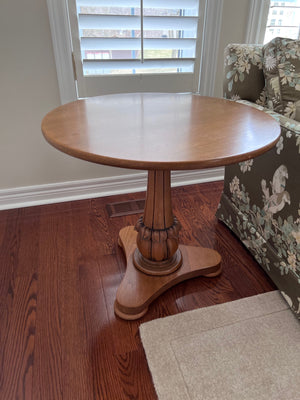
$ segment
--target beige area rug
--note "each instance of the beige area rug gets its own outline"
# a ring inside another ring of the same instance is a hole
[[[236,301],[183,313],[141,324],[140,332],[148,363],[159,400],[283,400],[300,400],[300,324],[278,291],[274,291]]]

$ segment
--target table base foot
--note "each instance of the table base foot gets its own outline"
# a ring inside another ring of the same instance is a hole
[[[122,310],[123,308],[121,304],[120,306],[116,299],[114,305],[114,311],[117,316],[125,320],[134,320],[138,319],[142,317],[147,313],[148,309],[148,307],[144,308],[144,310],[138,313],[134,314],[134,310],[132,309],[130,314],[128,313],[124,313]]]
[[[221,257],[218,252],[212,249],[192,246],[178,245],[182,255],[182,266],[174,272],[167,275],[159,276],[148,275],[136,268],[133,261],[133,255],[136,248],[136,239],[137,233],[132,226],[121,229],[118,242],[124,251],[127,262],[127,267],[125,275],[118,289],[115,304],[115,313],[120,317],[127,320],[132,320],[140,318],[147,312],[149,304],[154,301],[157,297],[173,286],[185,280],[200,276],[215,277],[221,273]]]
[[[221,274],[222,270],[222,266],[220,265],[218,270],[215,272],[207,274],[203,274],[203,276],[208,278],[212,278],[216,277]]]

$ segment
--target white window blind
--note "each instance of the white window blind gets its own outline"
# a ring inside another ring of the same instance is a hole
[[[86,97],[112,93],[146,91],[155,92],[186,92],[197,91],[198,87],[205,11],[207,0],[68,0],[68,12],[70,23],[74,61],[76,69],[78,97]]]
[[[196,54],[196,47],[198,28],[199,0],[77,0],[76,2],[82,67],[84,76],[93,75],[161,73],[193,73]]]
[[[271,40],[276,37],[284,37],[294,39],[300,39],[300,0],[296,0],[276,1],[271,0],[270,3],[268,19],[264,39],[264,43],[267,43]]]

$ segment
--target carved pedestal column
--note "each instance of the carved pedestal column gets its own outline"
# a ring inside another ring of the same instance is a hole
[[[148,172],[148,182],[147,195],[144,214],[138,221],[135,228],[138,232],[137,239],[137,248],[134,254],[133,260],[136,267],[145,273],[152,275],[161,275],[170,274],[180,267],[182,260],[181,252],[178,248],[178,233],[181,227],[179,222],[173,215],[171,201],[170,171],[153,170]]]

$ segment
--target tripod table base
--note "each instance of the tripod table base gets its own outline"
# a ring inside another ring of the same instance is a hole
[[[136,249],[136,241],[137,233],[132,225],[121,229],[118,242],[124,251],[127,262],[127,267],[125,275],[118,289],[114,306],[115,312],[119,317],[128,320],[134,320],[139,318],[146,314],[149,305],[160,295],[168,289],[177,284],[185,280],[200,276],[213,277],[218,276],[221,272],[221,257],[217,251],[208,248],[180,245],[179,246],[182,256],[182,265],[175,272],[160,276],[149,275],[136,268],[133,261],[133,255]]]

